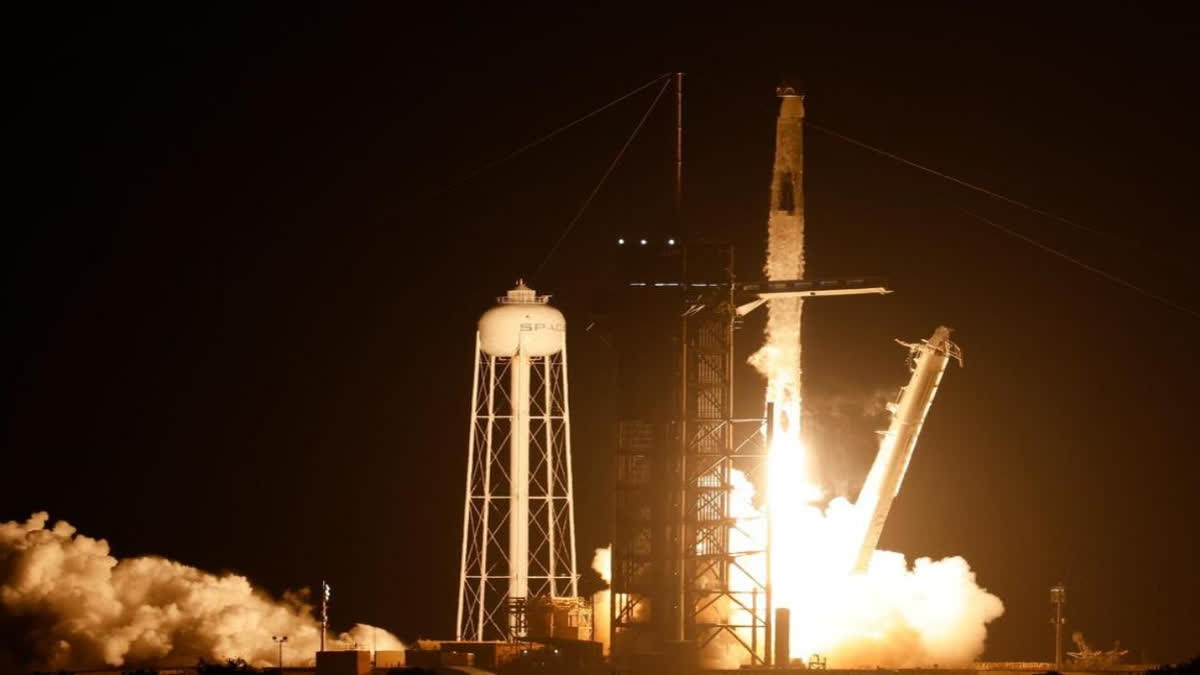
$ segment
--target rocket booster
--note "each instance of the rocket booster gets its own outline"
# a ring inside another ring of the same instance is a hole
[[[949,340],[950,329],[940,325],[928,340],[913,344],[896,341],[909,349],[908,364],[912,373],[908,385],[902,388],[896,401],[887,405],[893,416],[889,428],[882,437],[878,453],[857,500],[855,510],[863,534],[854,567],[854,572],[862,572],[866,570],[880,537],[893,501],[899,490],[913,454],[918,436],[949,360],[954,357],[962,366],[962,353],[958,346]]]
[[[803,279],[805,271],[804,248],[803,143],[804,97],[793,88],[781,87],[776,90],[781,102],[777,121],[775,157],[769,207],[767,256],[764,270],[767,281]],[[751,360],[762,372],[769,373],[767,399],[775,404],[774,437],[785,439],[785,445],[798,446],[801,436],[801,404],[800,397],[802,300],[798,297],[768,299],[767,343]]]

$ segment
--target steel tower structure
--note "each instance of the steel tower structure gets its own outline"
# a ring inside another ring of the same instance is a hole
[[[724,278],[718,290],[698,294],[681,315],[679,443],[682,485],[678,537],[680,567],[677,639],[692,641],[702,652],[716,641],[745,653],[744,664],[769,664],[771,610],[767,561],[769,543],[738,529],[747,523],[734,513],[735,470],[749,480],[765,484],[767,461],[764,418],[735,418],[733,397],[734,331],[737,320],[732,246],[692,246],[684,252],[684,292],[691,277]]]
[[[561,313],[548,304],[549,296],[540,296],[520,282],[479,320],[476,340],[456,633],[457,640],[509,640],[526,636],[525,607],[528,598],[578,597],[570,438],[565,321]]]
[[[735,360],[733,334],[738,315],[735,299],[756,299],[732,283],[732,245],[699,243],[681,246],[667,264],[641,270],[650,274],[629,286],[651,296],[638,316],[644,342],[647,327],[654,336],[675,335],[657,348],[632,340],[631,351],[649,350],[659,358],[654,375],[673,374],[675,382],[671,405],[644,410],[648,417],[621,422],[617,451],[611,625],[614,654],[649,653],[691,645],[703,652],[719,643],[721,647],[745,651],[744,663],[761,664],[768,662],[769,614],[765,570],[766,549],[740,528],[734,509],[735,472],[755,482],[765,482],[764,417],[739,419],[734,416],[733,379]],[[630,365],[639,377],[651,366],[632,357]],[[669,398],[659,393],[656,399],[666,403]]]
[[[803,280],[803,95],[787,85],[776,89],[781,100],[768,228],[770,241],[786,244],[771,250],[764,281],[736,282],[731,244],[682,241],[670,266],[629,281],[628,286],[661,297],[646,304],[636,318],[674,352],[674,365],[673,410],[622,421],[616,454],[611,627],[613,654],[663,651],[687,646],[704,652],[717,646],[726,650],[725,656],[747,665],[770,665],[774,656],[770,508],[756,524],[750,515],[735,513],[735,481],[744,479],[761,488],[767,485],[767,448],[774,433],[799,434],[799,323],[802,298],[889,293],[885,279],[871,278]],[[797,358],[785,392],[773,392],[764,418],[734,416],[734,330],[741,317],[769,302],[775,309],[767,321],[794,327]],[[676,204],[681,203],[681,79],[677,74],[676,157]],[[670,328],[654,323],[655,314],[676,319]],[[661,371],[636,362],[637,375]],[[765,538],[742,528],[764,528]]]
[[[610,621],[612,653],[619,656],[661,652],[666,641],[673,639],[679,607],[678,588],[678,522],[681,500],[677,433],[679,365],[679,316],[685,308],[680,282],[683,247],[667,245],[620,247],[620,283],[611,306],[612,343],[617,360],[618,413],[620,417],[614,468],[613,531]]]

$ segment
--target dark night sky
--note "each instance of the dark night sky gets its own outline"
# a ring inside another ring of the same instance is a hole
[[[1200,649],[1196,422],[1200,321],[969,219],[965,207],[1192,308],[1200,308],[1193,249],[1198,103],[1193,65],[1198,25],[1159,6],[1110,12],[1093,3],[1048,13],[1034,5],[857,6],[837,14],[800,4],[785,14],[634,10],[611,15],[592,7],[525,13],[476,8],[421,16],[400,4],[300,15],[298,6],[56,8],[7,17],[6,382],[0,521],[44,510],[110,542],[119,556],[156,553],[212,570],[238,570],[274,593],[331,579],[338,597],[336,622],[373,621],[405,637],[450,635],[453,623],[474,318],[519,275],[530,275],[650,102],[649,91],[543,146],[434,198],[429,195],[476,168],[666,70],[687,71],[687,206],[693,230],[736,241],[744,277],[761,265],[774,131],[774,87],[785,74],[804,79],[810,120],[1102,231],[1113,239],[1080,232],[810,131],[807,152],[809,276],[876,273],[890,277],[895,295],[808,303],[804,330],[806,394],[814,407],[866,400],[905,382],[901,352],[890,339],[926,337],[939,322],[955,327],[968,361],[947,375],[881,545],[913,555],[964,555],[1008,610],[989,630],[988,660],[1049,658],[1048,587],[1061,580],[1069,588],[1068,625],[1103,647],[1119,638],[1140,659],[1183,659]],[[661,230],[670,194],[670,107],[663,105],[535,286],[554,295],[574,326],[570,334],[581,559],[608,539],[606,484],[613,406],[612,355],[581,327],[594,289],[608,284],[607,252],[617,233]],[[839,441],[813,439],[836,480],[866,472],[875,419],[846,420]],[[747,372],[741,381],[753,402],[757,380]]]

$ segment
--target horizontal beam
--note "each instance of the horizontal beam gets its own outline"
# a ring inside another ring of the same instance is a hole
[[[884,286],[866,286],[862,287],[821,288],[762,291],[752,293],[755,299],[743,303],[739,303],[736,309],[737,316],[744,316],[768,301],[774,299],[856,295],[875,294],[888,294],[893,292]],[[779,282],[783,283],[798,283],[796,282]]]
[[[798,290],[786,291],[769,291],[757,293],[757,298],[768,299],[802,297],[814,297],[869,294],[890,294],[891,290],[881,286],[875,287],[829,289]]]

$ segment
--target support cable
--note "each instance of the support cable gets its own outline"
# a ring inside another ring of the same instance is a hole
[[[1004,202],[1119,244],[1129,246],[1134,244],[1115,235],[1089,227],[1020,201],[933,169],[806,120],[806,126],[851,144]],[[1200,312],[1094,266],[1034,239],[968,210],[959,208],[963,213],[1000,231],[1122,286],[1199,319]]]
[[[1014,230],[968,210],[959,208],[961,212],[1010,236],[1021,240],[1044,251],[1074,264],[1117,284],[1199,319],[1200,312],[1151,291],[1145,288],[1089,264],[1079,259],[1062,252]]]
[[[993,198],[1069,226],[1123,245],[1132,245],[1132,243],[1114,234],[1093,228],[1023,202],[931,168],[833,130],[806,120],[805,123],[807,127],[869,151]]]
[[[1144,251],[1148,249],[1144,246],[1135,244],[1116,235],[1090,227],[1021,201],[971,183],[833,130],[805,119],[806,127],[905,165],[1057,222],[1125,246],[1136,246]],[[1002,232],[1120,285],[1196,318],[1200,318],[1200,312],[1096,267],[1007,227],[964,209],[959,209],[965,214]],[[1162,257],[1162,253],[1154,252],[1157,256]],[[705,78],[698,78],[703,83]]]
[[[860,148],[985,195],[1003,202],[1026,210],[1059,223],[1124,246],[1136,246],[1144,250],[1150,250],[1144,245],[1137,244],[1112,233],[1097,229],[1058,215],[1054,213],[937,170],[816,123],[806,117],[805,127],[814,130]],[[693,75],[692,79],[704,83],[705,79]],[[1164,257],[1161,252],[1153,251],[1157,256]],[[776,109],[770,108],[773,113],[778,113]]]
[[[465,174],[448,185],[430,194],[430,198],[440,196],[467,182],[480,174],[507,162],[585,121],[618,104],[663,80],[672,76],[669,72],[659,75],[647,82],[580,117],[516,149],[502,157],[487,163]]]
[[[640,131],[671,83],[671,79],[666,79],[656,95],[613,160],[607,168],[596,185],[564,229],[534,272],[533,278],[537,278],[544,269],[554,254],[576,225],[604,184]]]

